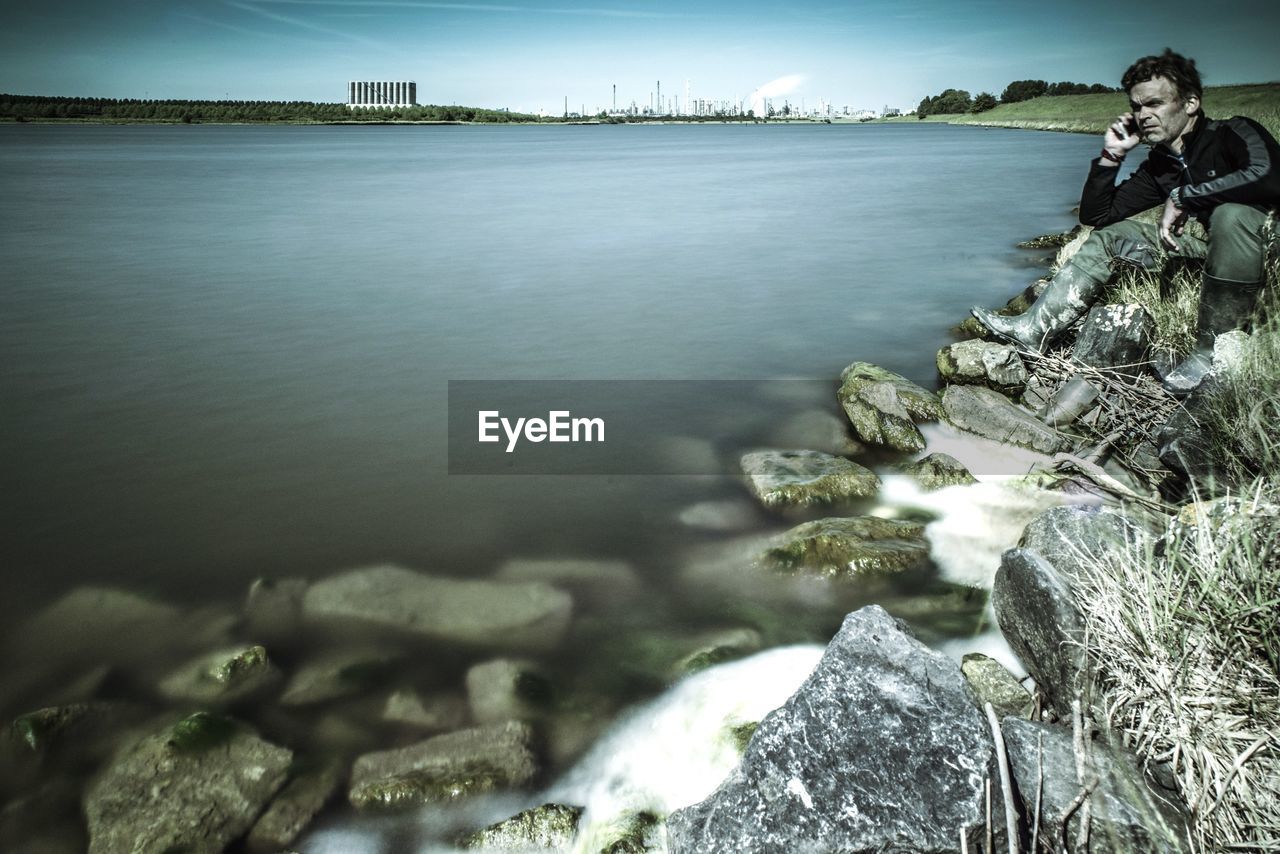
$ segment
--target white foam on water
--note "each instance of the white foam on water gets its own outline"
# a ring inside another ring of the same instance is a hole
[[[619,721],[582,760],[545,794],[545,801],[577,805],[585,807],[575,851],[598,851],[625,814],[646,809],[664,817],[674,810],[700,802],[712,793],[738,763],[739,757],[731,731],[737,725],[758,722],[771,711],[784,704],[816,667],[824,648],[815,644],[773,649],[739,661],[714,667],[689,677],[652,702],[640,707]]]

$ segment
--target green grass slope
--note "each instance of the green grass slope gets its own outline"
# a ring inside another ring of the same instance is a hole
[[[1101,134],[1116,116],[1128,110],[1127,96],[1122,93],[1101,94],[1039,97],[1028,101],[1001,105],[980,114],[961,114],[930,116],[925,120],[962,124]],[[1203,100],[1205,114],[1219,119],[1243,114],[1258,121],[1280,137],[1280,82],[1213,87],[1206,88]]]

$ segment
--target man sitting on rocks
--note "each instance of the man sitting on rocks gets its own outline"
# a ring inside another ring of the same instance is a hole
[[[1194,61],[1166,49],[1162,55],[1139,58],[1121,78],[1133,111],[1121,115],[1105,132],[1101,154],[1093,162],[1081,197],[1080,221],[1096,228],[1075,256],[1055,275],[1037,301],[1021,316],[1002,316],[975,306],[971,312],[989,331],[1038,351],[1046,348],[1096,301],[1111,273],[1113,258],[1153,271],[1163,263],[1165,250],[1205,261],[1196,346],[1192,354],[1163,378],[1166,390],[1183,396],[1198,386],[1210,369],[1215,335],[1245,326],[1250,318],[1263,282],[1268,212],[1280,208],[1280,147],[1270,133],[1250,118],[1210,119],[1201,111],[1202,83]],[[1129,152],[1145,140],[1153,149],[1128,179],[1116,185],[1117,170]],[[1125,219],[1162,203],[1164,208],[1159,226]],[[1208,241],[1182,233],[1189,216],[1197,218],[1209,231]]]

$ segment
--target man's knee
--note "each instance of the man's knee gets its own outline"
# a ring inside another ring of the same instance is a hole
[[[1117,259],[1147,269],[1154,269],[1158,264],[1158,258],[1160,254],[1158,234],[1154,225],[1127,219],[1095,230],[1086,241],[1082,251],[1092,243],[1094,253],[1103,254],[1109,259]]]
[[[1264,213],[1246,205],[1229,203],[1218,206],[1210,216],[1210,233],[1215,237],[1234,232],[1241,232],[1245,235],[1256,239],[1260,236],[1262,227],[1266,218]]]

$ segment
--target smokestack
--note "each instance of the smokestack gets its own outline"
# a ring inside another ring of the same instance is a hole
[[[613,92],[612,101],[612,109],[615,114],[617,110],[616,101],[616,84],[613,84],[612,88]]]
[[[567,94],[564,99],[564,118],[566,119],[568,118],[567,99]]]
[[[656,97],[658,113],[662,113],[662,109],[660,79],[657,83],[657,99]]]

